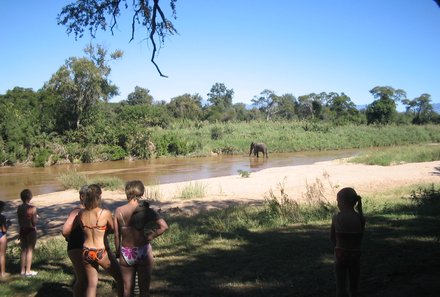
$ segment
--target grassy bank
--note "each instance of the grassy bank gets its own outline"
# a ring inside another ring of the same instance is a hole
[[[387,166],[405,163],[422,162],[428,162],[440,160],[440,145],[411,145],[409,146],[401,146],[376,149],[370,149],[367,151],[362,152],[357,156],[351,159],[350,162],[372,165],[378,165]]]
[[[357,148],[382,147],[389,146],[440,142],[440,125],[429,125],[421,126],[409,125],[395,126],[353,125],[337,126],[324,123],[317,123],[296,121],[284,122],[251,122],[206,124],[198,126],[197,123],[192,122],[176,123],[166,130],[156,131],[152,134],[159,139],[166,138],[168,134],[175,134],[184,143],[180,146],[187,147],[190,155],[206,155],[211,152],[224,153],[228,154],[233,153],[240,154],[249,152],[249,146],[251,142],[265,142],[268,146],[270,152],[287,152],[321,150],[331,150]]]
[[[334,197],[311,200],[305,204],[299,205],[280,192],[269,195],[262,206],[237,206],[222,210],[207,212],[192,217],[172,216],[166,218],[171,229],[154,243],[156,262],[152,285],[152,296],[334,296],[334,280],[332,270],[332,250],[328,235],[330,219],[335,210]],[[361,293],[367,296],[435,296],[440,288],[437,271],[440,267],[439,231],[440,219],[440,193],[438,188],[430,184],[422,187],[408,187],[363,198],[367,223],[362,264]],[[35,256],[34,269],[41,271],[36,278],[19,278],[19,254],[17,245],[11,241],[8,248],[8,270],[14,274],[6,281],[0,281],[0,296],[70,296],[70,286],[72,279],[71,265],[65,253],[66,242],[58,236],[45,243],[39,242]],[[98,296],[111,296],[111,280],[102,274]]]

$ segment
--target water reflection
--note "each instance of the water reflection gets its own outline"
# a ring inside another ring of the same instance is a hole
[[[115,176],[124,180],[139,179],[148,185],[162,184],[238,174],[238,170],[253,172],[267,168],[311,164],[317,162],[352,156],[357,152],[353,150],[344,150],[342,151],[310,152],[287,153],[279,154],[271,153],[268,159],[262,158],[248,157],[247,155],[235,156],[221,156],[197,158],[165,158],[149,160],[103,162],[90,164],[61,165],[43,168],[8,167],[0,168],[0,200],[9,200],[18,199],[20,191],[25,188],[30,188],[35,195],[63,190],[57,178],[60,174],[68,170],[75,170],[90,176]]]

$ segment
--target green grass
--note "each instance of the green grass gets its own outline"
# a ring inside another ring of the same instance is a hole
[[[361,163],[371,165],[379,165],[386,166],[405,163],[420,162],[427,162],[440,160],[440,145],[434,144],[436,145],[420,145],[402,146],[382,148],[372,149],[361,153],[357,156],[351,159],[350,161],[356,163]]]
[[[198,125],[192,122],[180,122],[174,123],[168,128],[154,130],[153,134],[156,139],[164,139],[169,135],[178,133],[181,140],[187,143],[198,143],[194,150],[187,155],[194,156],[208,156],[212,152],[227,154],[248,154],[250,142],[263,142],[268,145],[269,153],[280,152],[312,151],[395,146],[400,145],[435,143],[440,142],[440,125],[426,125],[422,126],[412,125],[403,125],[399,126],[393,125],[382,126],[368,125],[352,125],[337,126],[326,123],[316,123],[305,121],[250,121],[252,122],[224,123],[210,123],[204,122]],[[216,136],[212,137],[213,130]]]
[[[121,179],[116,177],[108,176],[89,177],[74,170],[69,170],[59,175],[58,179],[61,183],[65,189],[80,189],[83,185],[90,184],[97,184],[104,188],[111,190],[124,189],[124,181]]]
[[[336,208],[334,199],[319,198],[298,206],[285,195],[281,186],[279,191],[268,195],[264,204],[257,206],[239,205],[225,209],[206,212],[190,217],[173,215],[166,217],[170,230],[154,242],[155,264],[152,282],[152,296],[334,296],[333,258],[329,235],[330,219]],[[360,292],[362,296],[436,296],[440,286],[437,280],[440,267],[439,241],[440,209],[440,191],[438,185],[416,185],[363,197],[367,225],[363,245]],[[44,243],[39,242],[35,255],[34,268],[40,272],[36,278],[24,279],[15,275],[19,270],[18,248],[15,242],[9,242],[7,265],[8,271],[15,273],[8,281],[0,281],[0,296],[69,296],[69,286],[72,280],[72,269],[65,252],[65,243],[59,236]],[[111,296],[111,280],[106,276],[101,275],[98,296]],[[320,188],[315,183],[309,188]]]
[[[178,193],[176,193],[176,197],[184,200],[188,199],[197,198],[201,198],[205,197],[207,189],[207,185],[201,182],[191,182],[188,184],[179,190],[178,188]]]

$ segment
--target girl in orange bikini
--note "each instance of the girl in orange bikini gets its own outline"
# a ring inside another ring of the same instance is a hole
[[[79,224],[83,231],[84,237],[84,241],[82,249],[82,257],[87,279],[86,297],[96,297],[97,286],[99,277],[99,266],[106,270],[115,280],[118,293],[118,297],[123,295],[123,285],[121,273],[118,262],[109,247],[107,239],[107,234],[113,231],[113,220],[111,212],[106,209],[100,208],[102,189],[97,185],[89,185],[86,191],[84,202],[84,209],[80,210],[71,228],[75,228]],[[67,227],[64,234],[69,236],[71,232]]]
[[[33,205],[29,204],[32,198],[32,193],[29,189],[25,189],[20,193],[20,197],[23,203],[18,206],[17,212],[19,227],[19,233],[21,252],[21,276],[34,276],[38,273],[31,270],[32,260],[37,238],[36,226],[38,218],[37,212],[37,208]]]
[[[133,296],[135,274],[138,273],[138,285],[141,296],[149,296],[149,289],[153,263],[153,259],[152,248],[150,243],[154,238],[159,236],[165,232],[168,228],[167,223],[153,210],[149,206],[147,202],[141,203],[138,201],[144,196],[145,188],[141,181],[136,180],[127,182],[125,189],[128,203],[116,209],[114,218],[115,234],[115,246],[118,254],[120,255],[119,260],[124,283],[124,297]],[[150,229],[151,231],[144,235],[144,229]]]
[[[363,214],[361,197],[357,194],[353,188],[343,188],[337,194],[337,202],[340,212],[333,216],[330,237],[334,246],[335,260],[335,273],[337,289],[337,296],[342,297],[349,296],[353,297],[357,296],[360,272],[361,243],[365,227],[365,219]],[[357,212],[354,208],[357,203]]]

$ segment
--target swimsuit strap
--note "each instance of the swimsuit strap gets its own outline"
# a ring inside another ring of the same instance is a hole
[[[100,213],[98,215],[95,226],[89,226],[85,225],[81,219],[80,220],[83,228],[94,229],[105,231],[107,229],[107,225],[101,226],[98,225],[99,219],[104,209],[101,209]],[[81,212],[81,217],[82,218],[82,213]]]
[[[120,215],[124,226],[125,228],[126,224],[124,218],[121,212],[119,212]]]
[[[95,226],[96,228],[100,226],[98,226],[99,219],[104,209],[101,209],[100,213],[98,214]]]

